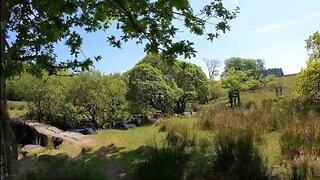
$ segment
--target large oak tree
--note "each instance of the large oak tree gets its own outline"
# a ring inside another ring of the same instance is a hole
[[[236,17],[237,9],[231,11],[225,8],[221,0],[213,0],[198,11],[193,10],[188,0],[106,0],[1,0],[1,30],[0,91],[1,107],[0,111],[1,135],[1,179],[5,178],[14,174],[15,170],[16,148],[8,119],[5,84],[7,78],[25,70],[38,75],[46,72],[50,75],[54,74],[60,69],[71,69],[75,72],[85,70],[95,61],[102,59],[98,57],[86,58],[81,57],[82,36],[77,30],[82,29],[89,33],[108,29],[113,23],[122,35],[118,38],[114,35],[106,37],[113,47],[120,47],[123,42],[134,39],[139,43],[145,43],[145,51],[155,53],[162,52],[163,57],[170,59],[182,54],[186,58],[194,56],[196,52],[193,47],[193,43],[187,40],[175,41],[174,38],[179,30],[178,26],[173,23],[180,20],[185,28],[198,35],[207,35],[208,40],[213,40],[222,32],[229,30],[228,22]],[[74,58],[67,60],[56,58],[55,45],[58,41],[65,44]]]

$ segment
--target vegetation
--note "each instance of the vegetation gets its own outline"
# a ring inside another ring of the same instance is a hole
[[[219,97],[221,93],[218,86],[217,82],[210,82],[199,66],[176,60],[172,66],[168,64],[158,55],[153,55],[149,54],[137,65],[123,75],[118,74],[108,75],[104,75],[92,70],[70,78],[68,71],[61,71],[58,75],[54,75],[49,77],[38,78],[26,73],[18,77],[14,77],[7,82],[12,86],[8,86],[7,90],[12,97],[21,97],[21,99],[28,102],[28,118],[53,125],[63,129],[68,129],[72,127],[89,126],[97,129],[102,128],[104,124],[118,121],[125,122],[130,116],[137,115],[143,115],[147,116],[157,111],[165,115],[169,115],[174,113],[181,114],[185,112],[187,107],[193,103],[202,104],[206,103],[211,99]],[[152,63],[159,63],[156,66]]]
[[[228,22],[235,18],[238,8],[233,11],[226,9],[220,0],[213,0],[198,13],[194,11],[188,0],[176,1],[64,1],[57,3],[36,0],[28,2],[1,0],[1,14],[0,103],[1,131],[1,179],[13,178],[22,179],[44,179],[50,177],[61,179],[117,179],[121,178],[140,179],[311,179],[320,177],[320,122],[320,40],[319,32],[314,33],[306,41],[310,56],[305,69],[296,76],[276,78],[283,75],[282,69],[265,69],[263,60],[234,57],[225,60],[225,68],[219,81],[213,80],[217,74],[218,60],[206,60],[210,78],[206,77],[201,68],[191,63],[177,60],[178,55],[187,58],[194,57],[196,52],[191,41],[186,40],[176,41],[175,35],[179,30],[173,22],[181,19],[185,28],[197,35],[207,35],[208,40],[212,40],[229,29]],[[94,61],[99,61],[101,56],[82,58],[82,38],[77,29],[83,29],[86,33],[109,30],[113,23],[121,33],[119,37],[112,35],[106,37],[111,46],[120,48],[122,43],[133,39],[144,45],[147,55],[129,71],[122,74],[105,75],[90,68]],[[91,127],[97,130],[97,134],[85,136],[87,141],[73,144],[63,143],[57,147],[49,146],[19,156],[17,177],[10,177],[16,173],[15,164],[17,146],[13,139],[13,134],[8,118],[8,109],[11,117],[26,114],[26,118],[53,125],[64,130],[79,127]],[[104,128],[116,122],[128,122],[137,117],[142,120],[141,116],[157,122],[124,131]],[[239,107],[229,107],[225,102],[227,92],[240,92],[245,99]],[[73,59],[65,61],[56,60],[55,45],[62,42],[68,48]],[[274,93],[274,88],[284,88],[284,94],[279,95]],[[215,20],[214,31],[210,32],[211,19]],[[9,32],[15,34],[16,38],[10,40],[7,36]]]
[[[210,82],[201,69],[201,68],[193,64],[181,61],[173,61],[171,65],[166,62],[158,55],[149,54],[138,63],[128,74],[128,99],[132,101],[132,104],[136,107],[140,107],[146,109],[149,107],[153,108],[167,114],[171,112],[182,114],[186,109],[187,103],[195,102],[203,104],[212,99],[210,87]],[[140,110],[141,113],[144,110]]]
[[[320,61],[309,61],[307,64],[307,68],[302,71],[301,72],[298,76],[297,93],[301,96],[310,104],[316,107],[314,109],[320,112]]]
[[[50,76],[64,69],[72,70],[72,74],[88,69],[94,62],[102,59],[99,55],[87,58],[81,49],[83,41],[80,31],[82,30],[88,33],[107,30],[112,26],[121,32],[118,38],[113,34],[107,35],[107,39],[111,46],[120,48],[123,42],[134,40],[139,44],[144,44],[146,52],[159,53],[168,60],[175,58],[180,54],[187,58],[194,57],[196,52],[191,41],[187,40],[173,41],[181,26],[177,26],[173,21],[179,20],[183,23],[182,27],[197,35],[206,35],[209,41],[230,30],[229,21],[235,18],[239,8],[228,10],[220,0],[214,0],[204,6],[199,12],[195,12],[188,0],[178,1],[146,1],[142,0],[136,1],[61,1],[57,2],[49,1],[16,1],[2,0],[0,21],[2,25],[0,42],[1,46],[0,68],[0,107],[1,139],[1,179],[15,174],[16,146],[8,119],[6,95],[6,80],[10,77],[26,71],[34,75],[42,76],[45,71]],[[57,43],[64,44],[69,50],[72,57],[68,60],[62,59],[57,60],[57,55],[55,49]],[[212,20],[216,21],[214,25],[207,23]],[[16,36],[10,38],[9,33]]]
[[[199,178],[208,179],[232,179],[315,178],[319,176],[320,170],[317,165],[319,153],[318,142],[319,117],[313,106],[309,106],[304,97],[296,95],[291,97],[291,91],[285,91],[287,98],[276,97],[274,91],[270,92],[271,86],[267,86],[254,92],[245,92],[244,97],[251,97],[251,104],[247,106],[246,100],[242,107],[234,109],[227,107],[218,100],[199,107],[199,116],[189,118],[185,117],[167,118],[153,125],[140,127],[128,131],[110,130],[100,130],[97,134],[92,136],[93,141],[89,144],[79,146],[63,145],[57,149],[44,149],[30,154],[31,159],[22,158],[19,162],[18,178],[24,178],[28,177],[39,180],[49,173],[58,174],[60,178],[76,178],[85,177],[89,179],[112,177],[121,177],[151,179],[156,174],[159,179]],[[138,91],[148,90],[144,87],[157,87],[159,82],[170,88],[180,89],[180,93],[172,93],[177,96],[184,90],[179,88],[174,78],[175,72],[179,72],[180,61],[176,61],[173,65],[157,64],[160,66],[152,66],[147,63],[139,63],[134,68],[123,75],[103,75],[93,71],[74,77],[66,77],[52,76],[43,85],[43,80],[38,80],[42,86],[51,85],[58,87],[59,82],[64,83],[68,86],[62,88],[70,93],[69,105],[75,109],[83,107],[98,106],[85,99],[87,97],[95,98],[95,88],[87,88],[86,84],[96,84],[102,93],[110,92],[107,97],[122,103],[124,110],[116,106],[116,110],[122,110],[114,114],[126,114],[130,116],[132,112],[130,104],[136,102],[145,103],[143,108],[158,110],[146,101],[139,99],[131,99],[128,107],[125,100],[130,97],[129,92],[134,96],[134,88],[142,88]],[[285,78],[294,79],[293,75],[279,79],[271,76],[264,80],[269,84],[281,81],[288,90],[295,87]],[[129,91],[116,94],[112,93],[112,86],[116,89],[120,87]],[[44,170],[26,168],[29,164],[44,168]],[[153,90],[144,92],[140,97],[157,92]],[[80,173],[76,173],[75,169],[81,167],[86,168]],[[165,74],[166,67],[176,71],[169,71]],[[172,101],[172,110],[174,110],[175,101]],[[170,116],[173,111],[164,111]],[[181,63],[183,65],[192,67],[192,65]],[[61,151],[68,155],[60,155]],[[193,101],[198,100],[195,95]],[[96,99],[93,103],[100,102]],[[123,115],[120,119],[127,117]],[[103,123],[97,120],[98,124]],[[111,103],[108,107],[112,107]]]
[[[66,129],[91,124],[91,127],[100,128],[104,123],[112,121],[118,121],[124,119],[128,116],[126,98],[126,84],[124,78],[117,74],[104,76],[98,72],[90,71],[92,72],[82,73],[75,77],[68,77],[52,76],[45,79],[40,79],[25,73],[17,80],[15,79],[8,81],[13,85],[19,89],[25,89],[18,94],[28,103],[28,112],[27,116],[31,119],[54,125],[62,129]],[[16,108],[18,110],[23,110],[27,108],[25,103],[24,107]],[[29,82],[27,83],[20,83],[20,81]],[[8,92],[12,91],[8,87]],[[8,108],[14,108],[13,105]]]
[[[229,70],[233,69],[236,71],[241,71],[245,73],[246,73],[246,75],[251,77],[256,80],[259,80],[265,67],[264,66],[264,61],[260,59],[254,60],[256,59],[248,59],[236,57],[233,57],[226,60],[225,61],[225,66],[223,74],[222,72],[222,76],[223,76],[227,75]]]
[[[168,82],[164,78],[159,70],[147,64],[140,64],[132,69],[128,74],[128,100],[132,101],[133,104],[142,108],[142,109],[153,108],[156,110],[160,110],[163,113],[167,113],[172,112],[174,105],[175,99],[177,98],[178,90],[176,86],[170,86]]]

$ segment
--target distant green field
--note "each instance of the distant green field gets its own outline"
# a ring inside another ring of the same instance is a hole
[[[275,99],[277,98],[275,90],[276,89],[265,87],[264,88],[257,90],[253,92],[251,91],[243,92],[241,97],[242,101],[242,103],[254,102],[259,105],[261,105],[262,101],[268,99]],[[294,90],[296,86],[297,82],[297,74],[292,74],[294,75],[290,75],[282,77],[277,78],[277,80],[279,83],[283,88],[283,96],[291,96],[291,94]]]
[[[22,116],[26,114],[28,110],[28,107],[27,102],[23,101],[8,101],[8,108],[9,116],[12,118]]]
[[[282,86],[286,89],[292,89],[296,87],[297,81],[297,74],[294,74],[290,75],[278,78],[277,79],[280,84],[282,84]]]

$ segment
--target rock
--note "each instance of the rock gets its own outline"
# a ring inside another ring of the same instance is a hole
[[[29,152],[43,148],[43,147],[39,145],[29,144],[27,145],[26,145],[21,148],[21,152],[28,152],[29,154]]]
[[[80,144],[85,143],[90,141],[90,139],[79,133],[73,132],[63,131],[53,126],[48,125],[40,123],[35,123],[16,120],[11,120],[11,125],[16,137],[17,137],[17,141],[18,143],[23,145],[32,144],[38,144],[42,146],[46,146],[49,144],[53,144],[55,148],[61,144],[63,142],[71,144]]]
[[[41,149],[43,147],[39,145],[29,144],[30,145],[26,145],[20,149],[20,153],[24,156],[22,157],[25,157],[31,152],[35,150]]]
[[[192,113],[190,112],[184,112],[183,115],[189,117],[193,116],[192,115]]]

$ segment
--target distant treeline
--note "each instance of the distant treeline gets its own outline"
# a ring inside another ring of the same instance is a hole
[[[270,69],[263,70],[262,73],[263,78],[264,78],[270,75],[273,75],[277,77],[281,77],[285,75],[284,74],[282,68],[268,68]]]

